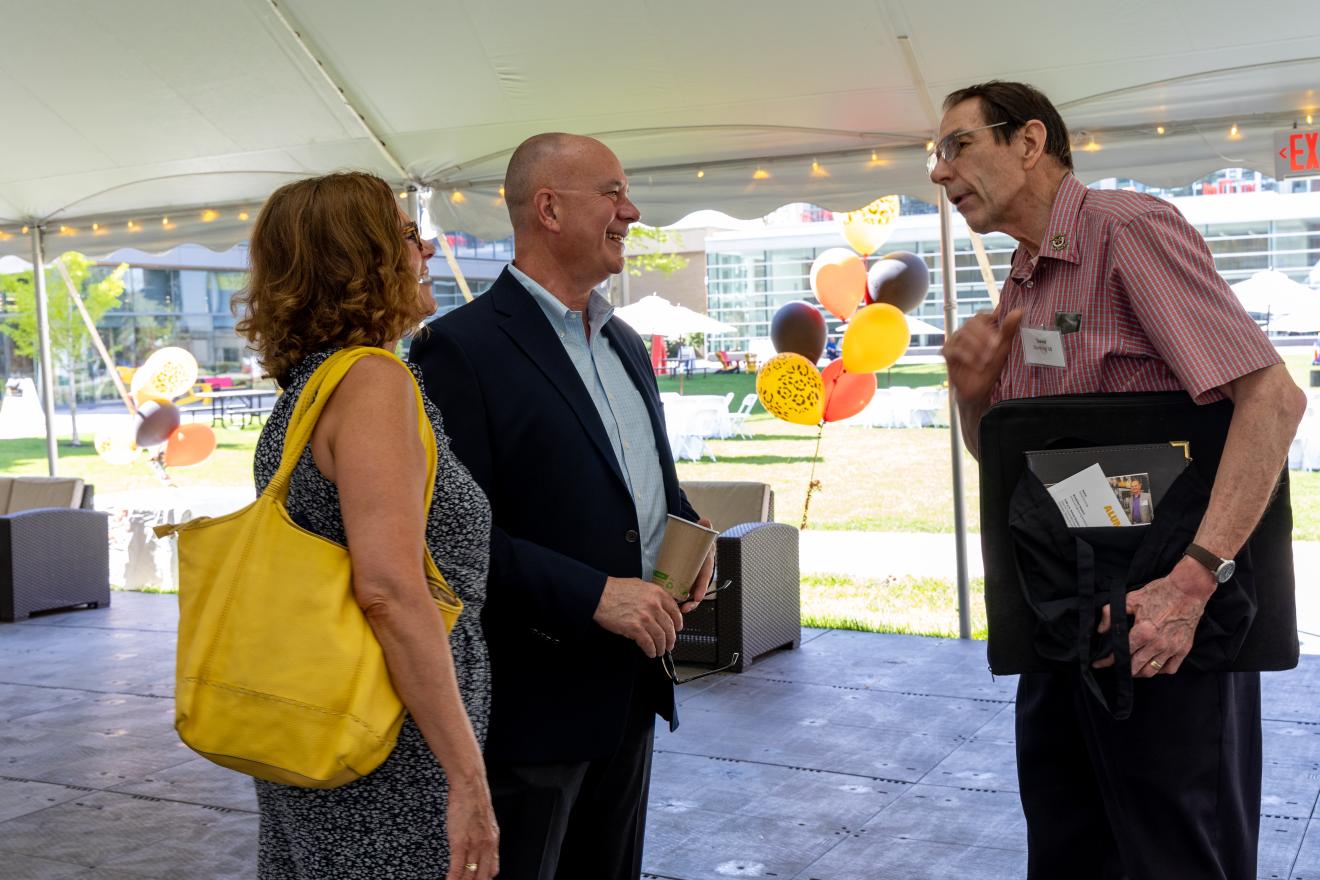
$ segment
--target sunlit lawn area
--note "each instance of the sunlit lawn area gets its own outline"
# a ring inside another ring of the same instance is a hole
[[[252,460],[259,429],[218,429],[216,452],[200,466],[170,469],[169,475],[173,483],[182,488],[207,486],[248,487],[252,485]],[[97,494],[159,489],[164,485],[145,461],[125,466],[109,464],[96,454],[90,436],[85,434],[81,446],[72,446],[66,436],[58,444],[60,474],[81,478],[95,485]],[[0,473],[7,475],[45,475],[47,471],[45,439],[0,440]]]
[[[814,478],[821,483],[811,500],[809,523],[811,529],[946,533],[954,531],[949,429],[871,429],[835,424],[824,427]],[[878,576],[870,580],[812,574],[803,577],[803,621],[808,625],[929,634],[954,634],[958,623],[953,583],[936,578]],[[799,525],[818,435],[816,429],[784,423],[770,417],[758,406],[746,425],[752,439],[709,440],[717,461],[679,463],[680,479],[761,481],[770,483],[776,492],[776,520]],[[200,467],[172,469],[170,476],[179,487],[251,487],[252,454],[259,430],[217,430],[219,446],[213,457]],[[61,470],[96,484],[98,494],[160,488],[161,483],[144,462],[125,467],[106,464],[95,454],[89,439],[80,448],[60,443]],[[1295,539],[1320,542],[1320,472],[1291,472]],[[0,474],[45,474],[45,442],[33,439],[0,441]],[[735,405],[754,390],[754,376],[733,374],[692,377],[683,381],[687,394],[735,394]],[[938,385],[944,381],[943,365],[920,365],[881,374],[881,384]],[[976,462],[963,457],[968,529],[979,532],[979,498]],[[975,581],[972,606],[974,630],[983,634],[985,625],[980,580]],[[1305,381],[1307,365],[1289,359],[1295,375]],[[663,376],[660,390],[677,390],[677,379]]]

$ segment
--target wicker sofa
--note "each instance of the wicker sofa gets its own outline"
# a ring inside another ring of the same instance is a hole
[[[80,605],[107,606],[110,602],[108,552],[108,515],[93,509],[93,487],[76,478],[0,477],[0,621],[24,620],[35,612]]]
[[[782,647],[795,648],[800,644],[800,590],[797,528],[773,522],[773,493],[769,485],[756,482],[691,481],[681,484],[694,508],[719,531],[716,554],[717,585],[729,581],[731,586],[712,596],[687,615],[672,656],[679,662],[724,666],[730,664],[735,653],[740,656],[731,668],[738,672],[765,653]]]

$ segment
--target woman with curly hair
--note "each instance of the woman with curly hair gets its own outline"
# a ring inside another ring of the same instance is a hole
[[[351,878],[486,880],[498,873],[497,831],[481,753],[489,708],[489,666],[479,620],[485,594],[491,517],[487,498],[449,448],[440,413],[422,393],[439,449],[433,496],[424,499],[427,464],[419,435],[413,380],[396,361],[368,356],[354,363],[326,405],[291,479],[286,507],[297,525],[349,547],[355,595],[381,644],[392,681],[408,713],[393,752],[375,772],[339,788],[321,790],[256,781],[260,811],[259,876],[263,880],[345,880]],[[308,378],[333,352],[350,345],[391,348],[435,309],[425,265],[435,249],[398,208],[393,191],[383,180],[364,173],[341,173],[288,184],[271,195],[255,224],[250,245],[250,284],[234,305],[245,312],[237,326],[257,352],[263,367],[284,389],[258,442],[254,467],[257,490],[262,491],[278,468],[290,415]],[[425,546],[465,606],[449,638],[428,590],[422,564]]]

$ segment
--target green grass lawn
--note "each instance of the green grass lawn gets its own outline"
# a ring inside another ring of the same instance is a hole
[[[802,620],[803,626],[920,635],[957,636],[958,616],[956,589],[954,582],[936,578],[894,577],[858,579],[832,575],[803,575],[801,583]],[[984,580],[975,577],[971,582],[970,604],[973,638],[986,639],[987,627],[984,599]]]
[[[815,477],[821,484],[811,500],[809,528],[952,533],[953,529],[950,439],[948,429],[866,429],[835,424],[824,427]],[[954,636],[958,620],[953,582],[930,578],[892,577],[869,579],[807,575],[802,580],[803,625]],[[762,481],[772,484],[776,494],[776,520],[799,525],[817,436],[816,428],[792,425],[773,419],[758,407],[746,425],[752,439],[709,440],[717,462],[681,462],[677,468],[681,479]],[[259,430],[220,429],[216,454],[202,466],[171,469],[170,476],[180,487],[251,486],[253,450]],[[158,489],[161,484],[146,463],[115,467],[95,455],[89,439],[79,448],[60,442],[60,471],[95,483],[98,493]],[[1295,540],[1320,541],[1320,472],[1291,472]],[[0,474],[46,474],[45,445],[41,439],[0,441]],[[699,376],[684,382],[686,394],[753,393],[755,377],[741,374]],[[963,457],[968,529],[979,532],[979,483],[976,463],[968,456]],[[938,385],[945,379],[942,364],[894,369],[894,385]],[[985,629],[981,581],[973,583],[973,630],[983,638]],[[677,379],[661,378],[661,390],[677,390]],[[1289,363],[1295,375],[1309,365]]]
[[[217,449],[207,461],[198,466],[170,469],[169,477],[179,487],[222,486],[253,486],[252,460],[259,429],[216,429]],[[95,485],[97,494],[136,490],[159,489],[163,484],[145,461],[123,466],[108,463],[95,453],[90,436],[84,435],[81,446],[72,446],[66,436],[58,441],[59,471],[62,475],[77,476]],[[8,476],[48,474],[45,439],[0,440],[0,473]]]

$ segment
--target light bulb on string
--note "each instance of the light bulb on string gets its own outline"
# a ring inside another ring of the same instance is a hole
[[[1235,122],[1230,128],[1228,136],[1231,140],[1239,139],[1241,136],[1238,125]]]
[[[1156,129],[1157,135],[1163,136],[1166,132],[1166,128],[1162,125],[1158,125]]]
[[[212,209],[205,209],[202,213],[200,218],[203,223],[209,223],[213,222],[219,218],[219,213]]]
[[[454,204],[464,204],[467,200],[466,196],[459,190],[455,189],[450,193],[450,201]]]
[[[753,175],[753,180],[765,180],[770,179],[771,175],[767,170],[757,167]]]
[[[699,169],[696,173],[696,177],[699,179],[703,179],[705,175],[704,169]]]
[[[247,211],[242,211],[238,213],[237,218],[239,220],[245,222],[249,219],[249,215]]]
[[[829,171],[819,164],[819,162],[813,159],[811,166],[811,176],[814,178],[828,178],[830,175]]]

